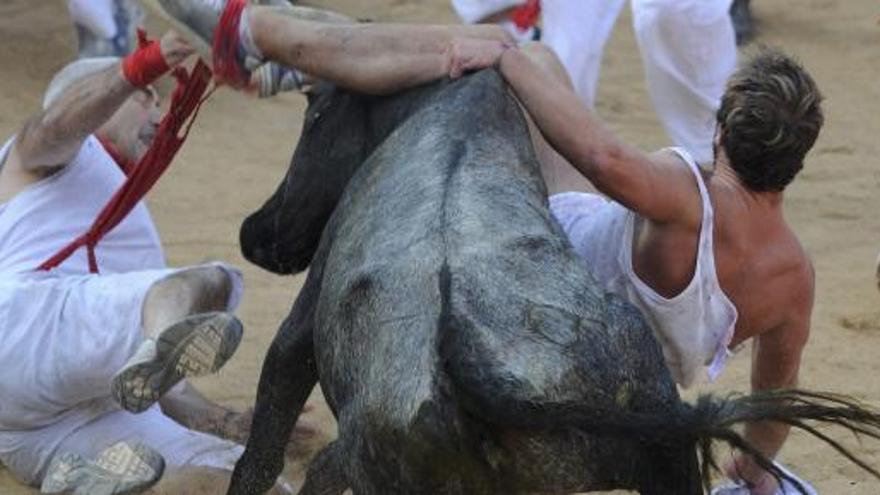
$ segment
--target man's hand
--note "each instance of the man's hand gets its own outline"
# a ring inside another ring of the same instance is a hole
[[[196,51],[191,47],[183,36],[172,30],[164,34],[160,40],[160,47],[162,55],[169,67],[175,67]]]
[[[465,72],[479,70],[485,68],[497,66],[503,53],[514,46],[501,41],[471,38],[455,38],[451,43],[447,53],[449,78],[456,79],[461,77]]]
[[[749,489],[750,495],[774,495],[780,486],[773,475],[763,469],[754,462],[751,457],[743,455],[737,455],[727,462],[724,467],[724,471],[726,476],[735,481],[740,481],[746,484]]]

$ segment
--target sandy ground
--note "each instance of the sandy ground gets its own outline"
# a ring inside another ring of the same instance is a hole
[[[782,46],[801,57],[826,94],[827,125],[802,175],[787,195],[787,213],[815,262],[818,288],[812,335],[803,366],[802,385],[807,388],[847,393],[880,407],[880,382],[870,378],[878,371],[877,352],[880,347],[880,296],[874,287],[873,264],[880,242],[880,201],[876,158],[880,153],[880,119],[876,115],[880,98],[880,29],[872,21],[880,11],[875,0],[758,0],[755,5],[763,42]],[[248,288],[241,312],[248,331],[236,358],[218,375],[196,382],[213,400],[242,408],[252,403],[264,352],[301,285],[303,277],[280,278],[258,270],[241,259],[237,243],[239,222],[271,193],[282,176],[299,133],[305,100],[292,94],[272,101],[253,101],[222,89],[209,101],[175,165],[150,197],[150,206],[165,242],[170,262],[178,266],[213,258],[227,260],[243,267]],[[62,1],[2,0],[0,4],[0,109],[0,137],[13,134],[36,108],[48,78],[73,55],[73,36]],[[644,88],[640,61],[627,16],[623,17],[607,50],[597,112],[626,139],[648,149],[668,144],[651,108]],[[880,494],[880,484],[814,440],[795,433],[781,457],[825,494]],[[419,22],[453,22],[446,0],[325,0],[315,3],[361,17]],[[748,350],[735,359],[721,382],[699,391],[747,390],[748,383]],[[36,492],[21,486],[0,467],[0,495],[22,495]],[[333,435],[333,418],[320,404],[315,414],[327,433],[316,444]],[[880,465],[880,445],[868,442],[859,450],[872,465]],[[302,466],[292,464],[286,473],[297,479]],[[154,19],[149,25],[155,34],[164,27]],[[846,435],[836,434],[852,445]]]

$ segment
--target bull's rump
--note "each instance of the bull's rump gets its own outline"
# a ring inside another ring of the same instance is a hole
[[[444,266],[450,267],[459,281],[458,272],[477,271],[489,277],[474,283],[488,286],[517,284],[523,273],[496,266],[478,267],[474,263],[494,263],[498,259],[515,260],[520,256],[529,256],[529,243],[515,245],[522,236],[559,239],[546,208],[546,200],[522,116],[496,77],[483,77],[463,87],[449,87],[430,104],[413,115],[388,138],[361,167],[337,207],[324,236],[330,239],[318,309],[316,339],[316,348],[350,349],[351,355],[361,357],[353,361],[338,355],[326,361],[322,376],[345,376],[359,384],[341,392],[343,402],[354,389],[383,397],[382,382],[419,381],[436,375],[438,325],[445,301],[441,299],[439,273]],[[389,370],[408,372],[391,374]]]
[[[624,391],[634,376],[621,368],[615,335],[621,329],[605,325],[608,303],[547,210],[546,194],[521,113],[500,82],[488,76],[443,94],[397,129],[359,170],[336,209],[324,235],[330,242],[316,319],[315,345],[323,390],[352,433],[375,443],[362,451],[395,457],[407,446],[425,449],[425,455],[456,458],[447,468],[456,472],[476,453],[468,415],[489,414],[485,419],[496,419],[490,405],[522,401],[538,404],[550,402],[585,403],[627,407]],[[508,436],[529,441],[533,449],[505,453],[507,468],[537,462],[532,481],[552,479],[562,466],[538,462],[542,456],[572,445],[563,433]],[[595,449],[587,442],[568,468],[580,470],[580,481],[591,476],[585,471]],[[565,486],[579,486],[577,477],[566,477]],[[638,338],[649,335],[636,328]]]

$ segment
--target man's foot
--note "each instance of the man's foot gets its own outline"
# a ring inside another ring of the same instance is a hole
[[[175,385],[188,376],[201,376],[218,371],[234,353],[241,340],[243,330],[241,322],[232,314],[220,312],[192,315],[162,331],[156,339],[146,339],[112,381],[112,395],[124,410],[136,413],[146,410]]]
[[[72,452],[63,452],[55,455],[50,464],[41,487],[41,494],[105,495],[133,494],[142,492],[154,485],[160,478],[164,470],[165,462],[159,453],[144,445],[120,442],[104,450],[95,461],[89,461]]]
[[[141,0],[146,7],[167,20],[186,38],[205,60],[212,62],[216,80],[240,89],[248,86],[250,79],[249,66],[257,66],[260,60],[249,60],[249,54],[241,42],[239,29],[241,22],[246,22],[244,12],[249,3],[245,0]]]
[[[735,0],[731,6],[730,13],[736,35],[736,42],[738,46],[745,45],[753,39],[755,33],[754,32],[753,20],[750,9],[750,0]]]

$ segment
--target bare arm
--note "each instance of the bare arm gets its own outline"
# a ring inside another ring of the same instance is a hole
[[[756,392],[793,387],[797,386],[802,353],[808,338],[813,299],[813,281],[812,271],[799,287],[789,293],[794,295],[793,316],[781,326],[756,337],[753,347],[751,378],[752,391]],[[745,438],[769,458],[774,458],[782,447],[790,432],[790,427],[786,424],[774,422],[748,423],[745,428]],[[739,457],[731,468],[732,474],[746,480],[755,485],[753,492],[758,495],[774,493],[776,485],[775,480],[747,457]]]
[[[251,24],[255,42],[267,58],[298,69],[314,77],[330,81],[340,86],[373,94],[385,94],[442,78],[450,73],[451,52],[458,38],[495,41],[498,46],[509,41],[509,36],[498,26],[436,26],[396,24],[344,24],[315,22],[279,14],[278,10],[254,8],[251,14]],[[496,60],[490,57],[482,66],[491,66]]]
[[[8,163],[22,173],[42,176],[55,170],[70,161],[82,145],[85,138],[92,134],[113,115],[132,93],[138,89],[128,82],[123,75],[120,64],[116,64],[103,71],[86,77],[71,88],[46,110],[29,119],[18,134]],[[183,40],[173,33],[168,33],[161,39],[161,50],[167,64],[172,67],[180,63],[192,52]]]
[[[49,108],[29,119],[17,136],[16,143],[10,156],[10,163],[19,167],[22,171],[38,175],[43,175],[69,162],[82,145],[84,139],[100,127],[136,89],[127,82],[122,75],[119,63],[107,69],[85,78],[74,86]]]
[[[164,414],[187,428],[209,434],[244,445],[249,436],[253,415],[253,409],[243,411],[227,408],[211,401],[185,380],[160,399],[160,406]],[[293,454],[301,450],[301,443],[317,435],[320,429],[318,425],[307,416],[313,407],[307,404],[297,422],[287,447],[288,453]]]
[[[160,403],[163,413],[187,428],[195,430],[214,434],[227,439],[239,440],[239,438],[229,438],[233,436],[227,430],[229,425],[233,423],[238,415],[237,412],[210,401],[185,380],[160,399]]]
[[[573,91],[550,73],[535,63],[521,50],[508,50],[501,57],[500,69],[503,75],[531,116],[547,141],[600,191],[632,210],[656,222],[676,221],[699,221],[701,209],[699,195],[693,183],[692,175],[678,158],[666,153],[646,154],[619,141],[615,135],[604,127],[580,101]]]

